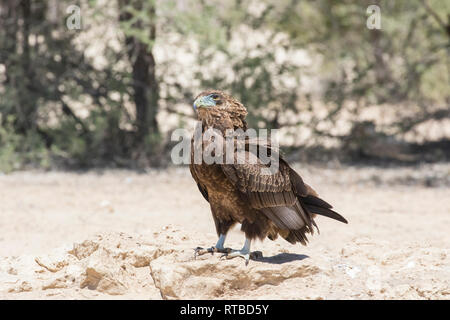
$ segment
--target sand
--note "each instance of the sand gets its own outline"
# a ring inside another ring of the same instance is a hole
[[[79,173],[26,171],[0,176],[0,299],[9,299],[450,299],[450,164],[433,164],[410,167],[377,168],[373,167],[350,167],[333,164],[327,167],[298,164],[296,168],[308,183],[349,220],[348,226],[321,216],[316,219],[321,233],[310,237],[309,246],[292,245],[281,239],[254,243],[251,248],[262,252],[263,257],[246,265],[242,259],[225,260],[218,255],[205,255],[194,260],[193,247],[213,245],[217,239],[209,208],[190,176],[187,168],[152,170],[142,174],[131,171],[110,170]],[[244,238],[237,227],[231,232],[226,245],[235,248],[241,248]]]

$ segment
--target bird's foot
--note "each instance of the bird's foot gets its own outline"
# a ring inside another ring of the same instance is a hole
[[[236,257],[240,257],[244,259],[245,261],[245,265],[247,266],[248,264],[250,259],[255,260],[259,259],[258,258],[262,257],[262,252],[260,251],[249,252],[248,250],[230,250],[232,251],[228,253],[224,253],[221,257],[221,258],[232,259]]]
[[[222,248],[213,246],[209,248],[196,247],[198,248],[194,249],[194,258],[208,253],[212,254],[216,253],[220,253],[227,254],[233,250],[230,248]]]

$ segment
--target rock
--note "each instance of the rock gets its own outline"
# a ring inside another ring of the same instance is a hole
[[[251,261],[247,267],[242,259],[225,260],[221,260],[216,256],[209,256],[204,260],[186,260],[181,257],[174,261],[173,256],[169,255],[164,255],[150,262],[151,271],[156,286],[161,292],[162,297],[166,299],[211,299],[239,292],[244,292],[248,290],[256,290],[264,285],[277,286],[285,281],[297,278],[308,277],[320,271],[318,267],[310,265],[301,261],[294,261],[281,264],[272,264],[263,262]]]
[[[79,259],[80,260],[89,256],[95,251],[98,249],[98,243],[90,240],[87,240],[80,244],[74,244],[73,249],[68,252],[73,255]],[[101,239],[101,236],[97,236],[97,237]]]
[[[35,258],[35,262],[40,266],[46,269],[51,272],[57,272],[65,267],[69,264],[67,257],[67,252],[64,256],[64,254],[48,256],[43,256],[37,257]]]
[[[11,287],[8,291],[10,293],[14,292],[16,293],[25,292],[29,292],[33,290],[33,288],[30,283],[26,281],[22,281],[21,283],[15,286]]]
[[[57,299],[89,299],[115,296],[148,299],[233,299],[254,298],[277,299],[338,299],[344,297],[359,299],[435,299],[448,299],[450,283],[449,253],[447,249],[412,246],[408,249],[384,251],[379,249],[371,239],[362,237],[351,240],[340,250],[313,249],[311,256],[292,253],[285,246],[263,245],[265,255],[253,260],[246,266],[243,259],[220,259],[220,254],[203,255],[194,259],[194,246],[214,240],[215,234],[209,240],[192,234],[186,241],[187,234],[169,224],[161,231],[148,233],[147,237],[133,236],[116,232],[99,234],[75,244],[58,248],[47,254],[0,258],[0,294],[0,298],[26,298],[33,297]],[[427,272],[423,273],[423,266],[427,266]],[[375,263],[370,256],[376,257]]]
[[[156,257],[164,251],[150,244],[144,244],[144,240],[137,237],[133,237],[120,233],[106,233],[95,236],[80,243],[75,243],[72,248],[62,247],[56,249],[48,254],[35,257],[27,256],[8,259],[0,263],[1,269],[6,271],[1,279],[10,284],[6,292],[19,293],[39,290],[55,292],[45,295],[56,297],[63,295],[65,291],[74,291],[83,298],[95,295],[94,292],[109,295],[122,295],[136,291],[142,294],[149,293],[145,297],[161,298],[159,292],[155,287],[149,269],[144,273],[136,271],[149,266],[151,260]]]

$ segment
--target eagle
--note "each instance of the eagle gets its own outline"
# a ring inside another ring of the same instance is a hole
[[[201,193],[210,206],[218,238],[217,244],[209,248],[197,247],[195,251],[195,257],[207,253],[222,253],[222,257],[229,259],[237,257],[244,258],[246,266],[250,258],[255,259],[255,254],[250,249],[252,240],[269,238],[274,241],[279,235],[291,244],[299,243],[307,245],[307,234],[314,234],[314,227],[319,231],[314,219],[319,214],[347,224],[346,219],[332,209],[332,205],[321,199],[318,195],[283,158],[275,147],[266,141],[248,138],[241,139],[242,148],[233,147],[226,152],[232,152],[231,159],[241,161],[218,161],[213,163],[202,160],[195,162],[195,149],[199,147],[202,152],[208,147],[208,143],[216,139],[198,142],[193,135],[191,142],[191,151],[190,172]],[[199,94],[195,99],[193,104],[202,133],[212,129],[225,139],[230,133],[240,130],[245,133],[248,129],[246,121],[247,111],[244,105],[227,93],[217,90],[208,90]],[[241,230],[245,235],[245,242],[243,248],[239,250],[224,247],[227,232],[237,223],[241,224]],[[278,157],[278,166],[274,172],[266,173],[270,163],[261,159],[261,150],[267,153],[270,158]],[[257,149],[258,153],[251,151]]]

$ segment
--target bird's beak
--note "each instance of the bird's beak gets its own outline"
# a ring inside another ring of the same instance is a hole
[[[204,107],[208,107],[215,103],[213,101],[212,104],[210,100],[207,96],[203,96],[198,98],[194,101],[193,106],[194,110],[196,110],[199,108]]]
[[[198,98],[194,101],[193,106],[194,110],[196,110],[201,106],[203,101],[203,97],[200,97]]]

